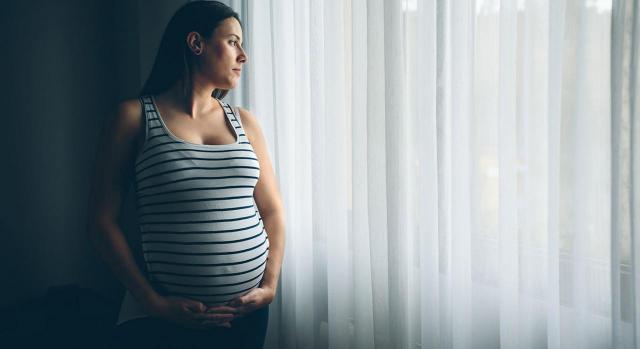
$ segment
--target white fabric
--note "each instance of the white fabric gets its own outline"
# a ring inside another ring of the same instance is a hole
[[[249,63],[243,73],[241,104],[258,116],[266,137],[285,204],[287,223],[286,249],[277,297],[271,308],[267,347],[272,348],[530,348],[631,348],[640,346],[639,260],[640,174],[637,71],[639,39],[637,21],[640,4],[631,0],[518,0],[368,0],[328,1],[292,0],[249,1],[226,1],[243,14]]]
[[[118,318],[116,325],[119,325],[129,320],[132,320],[138,318],[147,317],[149,316],[144,310],[140,304],[136,301],[134,297],[129,290],[125,290],[125,293],[120,306]]]

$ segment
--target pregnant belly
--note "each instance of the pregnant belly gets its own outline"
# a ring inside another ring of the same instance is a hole
[[[240,231],[206,233],[162,232],[153,233],[149,232],[143,234],[142,248],[151,285],[161,294],[169,296],[177,296],[199,300],[209,306],[220,305],[247,293],[260,285],[265,270],[269,246],[269,241],[261,220],[254,227]]]

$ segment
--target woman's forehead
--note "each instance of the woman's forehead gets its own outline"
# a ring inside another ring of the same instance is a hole
[[[237,35],[241,40],[242,36],[242,29],[238,21],[234,17],[230,17],[221,22],[219,26],[216,28],[216,32],[220,35],[227,36],[233,34]]]

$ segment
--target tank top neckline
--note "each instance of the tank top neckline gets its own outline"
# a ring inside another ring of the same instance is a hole
[[[195,143],[189,142],[176,136],[169,128],[165,123],[160,113],[156,103],[155,98],[152,94],[146,95],[150,100],[152,106],[163,129],[168,136],[172,139],[180,143],[193,147],[206,149],[231,147],[243,145],[240,142],[240,135],[233,123],[233,121],[237,121],[237,119],[233,118],[229,115],[233,111],[227,111],[226,107],[227,108],[231,109],[226,103],[217,98],[213,97],[221,106],[225,115],[226,120],[228,121],[232,128],[234,132],[235,136],[235,142],[231,143],[223,144],[205,144]],[[238,121],[239,127],[242,127],[240,123]]]

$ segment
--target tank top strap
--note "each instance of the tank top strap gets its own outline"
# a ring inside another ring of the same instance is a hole
[[[145,119],[147,122],[155,120],[159,120],[154,106],[153,101],[149,95],[144,95],[139,98],[141,101],[144,107]]]
[[[164,130],[153,100],[151,96],[147,94],[140,97],[143,107],[145,119],[145,139],[147,139],[164,136],[167,133]]]
[[[249,144],[249,141],[245,133],[241,122],[239,116],[239,111],[237,106],[231,107],[227,102],[221,101],[224,107],[225,114],[231,123],[231,124],[235,129],[236,133],[238,136],[238,144]]]
[[[234,106],[232,109],[234,114],[234,117],[235,115],[241,127],[243,127],[241,120],[239,116],[240,115],[239,108],[238,106]]]

